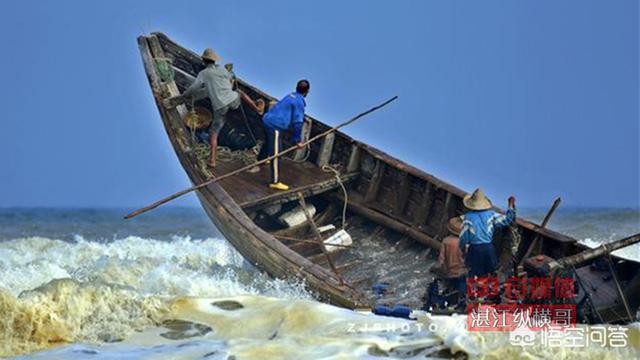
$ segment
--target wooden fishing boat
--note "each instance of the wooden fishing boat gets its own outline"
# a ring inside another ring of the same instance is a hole
[[[427,268],[427,257],[435,254],[447,232],[447,220],[464,212],[463,202],[464,191],[340,132],[335,132],[299,151],[281,165],[283,181],[291,185],[290,191],[275,191],[268,187],[268,172],[263,166],[258,174],[246,172],[201,188],[197,195],[204,209],[214,224],[247,261],[276,278],[301,280],[320,300],[348,308],[369,307],[381,299],[371,285],[387,282],[394,291],[388,291],[386,301],[403,303],[413,307],[419,307],[426,285],[434,278]],[[599,313],[599,321],[626,321],[629,311],[622,310],[621,291],[628,295],[634,316],[637,308],[638,262],[612,257],[614,277],[606,277],[610,270],[592,266],[595,260],[585,258],[583,252],[589,250],[574,239],[518,217],[515,231],[503,231],[496,234],[495,244],[498,249],[507,249],[520,239],[516,258],[544,254],[544,260],[515,270],[529,273],[533,270],[550,269],[555,261],[574,255],[580,259],[562,267],[578,274],[583,288],[582,299],[588,294],[589,307]],[[199,145],[194,132],[185,126],[184,119],[188,111],[186,105],[166,106],[166,100],[180,95],[204,66],[199,55],[182,47],[161,32],[137,38],[144,67],[167,133],[180,162],[193,184],[201,184],[211,177],[198,153]],[[234,132],[259,141],[264,138],[260,116],[246,108],[243,115],[234,113],[221,133]],[[225,161],[220,161],[214,172],[217,177],[247,165],[242,157],[231,157]],[[277,218],[284,213],[302,209],[307,221],[291,227],[284,226]],[[263,99],[268,103],[277,99],[238,79],[238,87],[253,99]],[[351,236],[352,244],[325,245],[320,241],[343,229]],[[305,134],[312,137],[331,128],[327,125],[309,116],[310,122],[305,125]],[[312,205],[316,210],[313,215],[303,210]],[[199,100],[199,106],[210,107],[207,100]],[[345,204],[348,208],[346,219],[342,217]],[[510,258],[506,250],[500,258]],[[285,139],[285,148],[293,145]],[[640,239],[638,234],[630,242]]]

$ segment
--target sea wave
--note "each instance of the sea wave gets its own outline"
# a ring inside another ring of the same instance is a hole
[[[434,316],[419,313],[418,322],[360,313],[308,300],[290,300],[251,295],[215,298],[178,297],[166,304],[171,320],[136,334],[121,342],[96,345],[77,344],[30,355],[31,358],[59,359],[85,359],[89,354],[96,359],[148,358],[189,359],[361,359],[385,358],[424,359],[447,357],[479,359],[622,359],[637,358],[640,335],[637,324],[626,327],[630,346],[613,348],[611,344],[591,344],[579,347],[548,346],[541,343],[542,333],[535,333],[532,345],[520,346],[511,344],[510,334],[503,332],[467,332],[465,316]],[[588,327],[577,325],[588,332]]]
[[[59,342],[100,342],[125,338],[133,331],[157,324],[166,312],[165,302],[178,296],[219,297],[253,294],[264,294],[285,299],[311,299],[303,284],[268,278],[243,261],[241,255],[222,238],[192,239],[188,237],[175,237],[171,242],[130,236],[107,243],[92,242],[78,236],[73,242],[41,237],[29,237],[0,242],[0,311],[3,315],[0,321],[0,357],[43,348]]]

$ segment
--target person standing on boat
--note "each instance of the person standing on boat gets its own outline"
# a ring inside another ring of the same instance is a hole
[[[207,164],[211,167],[216,167],[217,141],[218,135],[225,123],[227,114],[230,110],[237,110],[241,104],[241,100],[249,105],[255,111],[259,114],[262,114],[264,107],[264,103],[257,105],[249,96],[238,90],[234,92],[233,87],[234,76],[226,68],[218,65],[220,58],[212,49],[206,48],[201,57],[205,64],[205,68],[199,72],[193,84],[190,85],[180,97],[185,98],[192,97],[204,87],[210,100],[213,111],[213,118],[210,128],[210,158]]]
[[[268,111],[263,117],[263,122],[265,127],[266,141],[261,150],[258,156],[258,160],[277,155],[281,148],[281,131],[293,129],[293,141],[301,149],[303,148],[302,141],[302,131],[305,114],[305,109],[306,105],[305,98],[308,94],[310,89],[310,83],[306,80],[301,80],[297,82],[296,91],[289,94],[283,98],[272,107]],[[290,187],[279,180],[279,158],[276,158],[271,161],[271,181],[269,185],[271,189],[286,191]]]
[[[466,195],[463,199],[464,206],[469,210],[463,216],[462,230],[460,236],[460,249],[466,254],[465,262],[469,270],[469,277],[488,275],[495,272],[497,268],[497,258],[494,247],[492,243],[493,234],[495,229],[510,225],[515,219],[516,215],[515,204],[515,199],[512,195],[508,200],[508,209],[506,214],[501,214],[491,209],[492,205],[491,201],[486,197],[481,189],[477,189],[471,194]]]

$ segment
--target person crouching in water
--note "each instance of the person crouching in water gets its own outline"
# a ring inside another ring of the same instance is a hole
[[[305,114],[304,113],[306,105],[305,98],[308,94],[311,86],[307,80],[300,80],[297,84],[295,92],[287,95],[271,108],[268,111],[263,117],[263,122],[265,127],[266,141],[262,148],[258,156],[258,160],[262,160],[270,156],[277,156],[281,149],[281,141],[280,132],[293,128],[293,141],[301,150],[304,146],[302,144],[302,131]],[[289,190],[289,186],[279,181],[279,159],[276,158],[271,161],[271,177],[270,188],[284,191]]]
[[[489,276],[495,273],[498,263],[496,253],[492,241],[495,228],[507,227],[516,219],[515,198],[512,196],[508,198],[508,209],[506,214],[501,214],[491,209],[492,205],[491,201],[486,197],[481,189],[477,189],[471,194],[466,195],[463,199],[463,204],[468,211],[463,215],[462,229],[460,235],[460,248],[465,255],[465,263],[469,270],[468,276],[472,279],[476,277]]]

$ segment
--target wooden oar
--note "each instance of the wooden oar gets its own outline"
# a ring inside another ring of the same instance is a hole
[[[125,216],[124,219],[129,219],[156,208],[161,205],[173,200],[181,196],[204,187],[248,170],[254,167],[275,159],[278,158],[298,149],[298,145],[295,145],[275,155],[270,156],[254,163],[228,173],[216,178],[211,179],[200,184],[175,193],[169,196],[157,201],[152,204],[137,210]],[[302,143],[301,145],[305,146],[331,133],[335,132],[339,129],[346,126],[367,115],[385,106],[398,98],[398,96],[395,96],[378,105],[373,107],[366,111],[359,114],[347,121],[322,133],[317,135]]]

